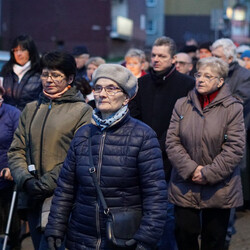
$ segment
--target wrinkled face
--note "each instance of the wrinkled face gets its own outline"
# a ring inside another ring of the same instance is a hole
[[[126,68],[127,68],[132,72],[134,76],[139,77],[141,76],[141,73],[143,66],[142,62],[141,64],[140,58],[136,57],[127,57],[125,58],[126,64]]]
[[[93,64],[89,64],[87,67],[87,76],[89,80],[92,80],[92,75],[97,68],[97,66]]]
[[[213,56],[221,59],[227,63],[228,63],[228,64],[232,62],[233,59],[232,58],[228,58],[228,60],[224,53],[223,47],[221,46],[220,46],[218,47],[217,48],[212,50],[212,54]]]
[[[29,60],[29,53],[27,49],[25,49],[18,45],[16,48],[12,49],[16,63],[22,66],[26,64]]]
[[[94,95],[96,106],[97,109],[101,112],[103,120],[104,119],[105,119],[116,112],[123,106],[127,104],[128,104],[129,99],[128,97],[118,85],[117,83],[110,79],[103,78],[99,78],[95,84],[94,90],[95,89],[99,89],[97,94],[97,91],[94,91]],[[109,95],[105,89],[103,88],[108,87],[109,91],[108,89]]]
[[[190,59],[184,54],[177,54],[176,56],[175,54],[174,60],[176,68],[176,70],[183,74],[187,74],[192,70],[193,66],[191,60],[187,60]]]
[[[46,68],[42,70],[41,79],[42,80],[43,90],[47,93],[52,95],[55,94],[62,92],[73,80],[73,76],[70,76],[69,79],[67,79],[64,73],[58,70],[50,70]]]
[[[78,69],[80,69],[85,66],[86,63],[89,58],[89,55],[87,54],[83,54],[81,55],[73,57],[75,58],[75,60],[77,68]]]
[[[203,66],[195,73],[196,83],[196,90],[202,95],[207,95],[212,93],[218,89],[220,87],[221,87],[224,82],[224,79],[219,77],[217,73],[209,67],[205,66]]]
[[[151,61],[153,69],[157,72],[165,71],[166,70],[172,66],[173,60],[169,52],[169,47],[164,45],[162,46],[153,46],[151,54]]]
[[[209,50],[205,48],[201,48],[199,51],[199,58],[201,59],[207,57],[211,57],[212,55],[212,54]]]

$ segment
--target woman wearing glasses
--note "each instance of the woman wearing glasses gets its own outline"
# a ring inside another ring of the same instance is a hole
[[[173,167],[169,189],[169,201],[175,204],[176,234],[176,238],[179,250],[199,249],[198,239],[201,234],[201,249],[206,250],[221,250],[224,246],[230,211],[231,208],[241,206],[243,203],[240,171],[238,164],[243,156],[245,141],[245,134],[243,116],[243,109],[242,102],[232,96],[228,86],[224,81],[228,73],[228,66],[220,59],[211,57],[198,60],[197,67],[198,72],[194,75],[196,79],[196,87],[184,98],[178,100],[175,106],[167,135],[166,146],[168,155]]]
[[[130,208],[136,210],[142,210],[143,214],[140,225],[132,240],[127,243],[127,248],[121,249],[153,249],[162,234],[166,215],[166,187],[161,152],[155,132],[143,123],[129,116],[128,104],[129,100],[134,97],[137,91],[137,80],[131,72],[121,65],[107,64],[101,64],[93,74],[94,94],[96,105],[92,118],[92,124],[80,128],[74,138],[60,174],[58,181],[58,186],[55,192],[48,222],[45,233],[51,249],[55,249],[66,234],[66,246],[70,249],[120,249],[107,241],[105,225],[107,218],[97,196],[95,187],[89,171],[91,167],[89,153],[93,154],[93,164],[96,170],[97,178],[107,204],[110,209],[119,209]],[[88,145],[91,139],[91,146]]]
[[[92,112],[92,108],[84,102],[83,96],[72,86],[76,71],[76,66],[74,58],[68,54],[60,52],[49,52],[42,57],[41,62],[42,71],[41,76],[43,91],[38,100],[27,104],[21,116],[18,128],[15,133],[14,138],[9,151],[9,168],[20,193],[19,199],[23,204],[19,203],[19,208],[26,207],[28,220],[32,239],[35,249],[39,249],[39,247],[42,235],[43,223],[41,223],[41,208],[45,199],[52,196],[55,188],[60,169],[64,160],[71,141],[76,131],[82,126],[90,122]],[[28,165],[34,165],[35,171],[29,171]]]
[[[6,91],[4,97],[6,103],[14,106],[21,110],[25,107],[26,103],[37,100],[42,90],[42,87],[40,77],[40,66],[39,62],[40,60],[38,52],[35,44],[33,40],[30,36],[26,35],[21,35],[14,39],[11,47],[10,56],[10,60],[4,65],[0,75],[3,77],[3,86]]]

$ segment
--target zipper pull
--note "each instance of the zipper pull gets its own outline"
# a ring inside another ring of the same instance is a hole
[[[48,109],[50,110],[52,106],[52,101],[51,99],[49,105]]]

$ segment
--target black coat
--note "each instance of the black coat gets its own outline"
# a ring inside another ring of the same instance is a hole
[[[69,249],[109,249],[105,235],[105,223],[107,218],[103,213],[103,208],[97,200],[96,191],[91,177],[89,171],[90,165],[89,161],[88,138],[90,135],[90,127],[92,127],[92,151],[94,163],[97,170],[97,178],[109,208],[115,208],[127,207],[143,210],[143,216],[140,227],[134,237],[134,239],[147,245],[154,246],[158,241],[163,231],[166,215],[167,190],[163,168],[160,148],[154,131],[138,120],[131,118],[128,114],[117,123],[106,130],[102,131],[95,125],[87,125],[79,129],[74,138],[60,174],[58,181],[58,186],[55,191],[48,223],[46,228],[45,235],[48,236],[52,235],[62,238],[67,229],[67,240],[66,244]],[[71,212],[69,223],[68,220]]]
[[[163,155],[165,171],[166,171],[166,178],[169,179],[170,175],[171,165],[167,158],[166,154],[165,143],[167,130],[171,119],[173,109],[176,102],[179,98],[186,96],[189,91],[193,88],[195,83],[194,78],[180,73],[172,66],[168,71],[161,75],[157,76],[153,70],[148,74],[140,78],[139,79],[139,89],[137,94],[135,98],[130,102],[129,107],[132,116],[144,122],[152,128],[156,132],[161,148]]]

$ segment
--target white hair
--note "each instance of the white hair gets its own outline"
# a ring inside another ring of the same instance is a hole
[[[224,54],[227,59],[232,58],[232,61],[236,61],[237,59],[236,47],[232,40],[227,38],[223,38],[216,40],[212,45],[212,50],[219,48],[217,47],[222,47],[223,49]]]

